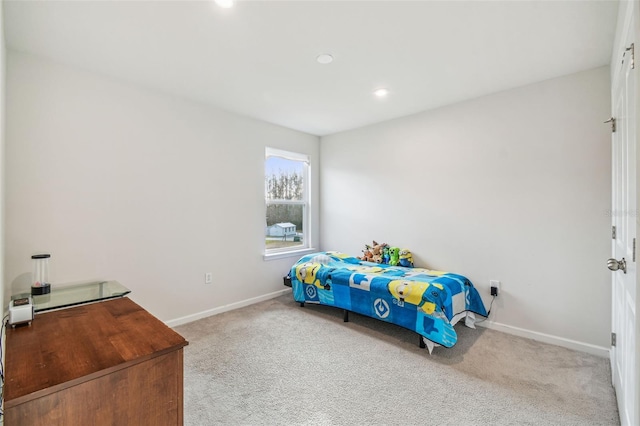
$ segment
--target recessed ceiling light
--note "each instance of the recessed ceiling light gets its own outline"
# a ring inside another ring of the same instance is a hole
[[[316,59],[318,63],[323,64],[328,64],[332,62],[333,62],[333,56],[329,54],[320,54]]]
[[[230,8],[233,6],[234,2],[234,0],[215,0],[215,3],[222,8]]]
[[[373,94],[377,97],[379,98],[383,98],[387,96],[389,93],[389,89],[385,88],[381,88],[374,90]]]

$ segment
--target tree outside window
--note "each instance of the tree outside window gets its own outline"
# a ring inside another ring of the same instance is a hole
[[[307,155],[285,151],[267,148],[265,164],[265,191],[266,213],[265,242],[265,253],[277,253],[301,249],[309,247],[309,160]]]

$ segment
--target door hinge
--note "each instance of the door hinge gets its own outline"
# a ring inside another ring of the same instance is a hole
[[[612,332],[611,335],[611,346],[616,346],[616,333]]]
[[[633,43],[629,46],[631,47],[626,48],[624,53],[623,54],[622,64],[624,64],[626,53],[630,51],[631,57],[631,61],[630,66],[631,64],[631,69],[635,69],[635,54],[634,43]]]
[[[612,226],[612,239],[615,240],[616,238],[616,227],[614,226]]]
[[[616,119],[613,117],[612,117],[604,122],[605,123],[611,123],[611,129],[612,133],[615,133],[616,131]]]

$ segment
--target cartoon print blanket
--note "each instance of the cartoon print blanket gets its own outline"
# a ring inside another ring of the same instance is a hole
[[[458,340],[451,320],[467,312],[471,312],[487,317],[487,312],[479,294],[470,281],[462,275],[419,268],[407,268],[363,261],[340,252],[321,252],[304,256],[291,268],[291,277],[294,300],[298,302],[315,303],[337,307],[392,323],[414,331],[431,341],[446,347],[452,347]]]

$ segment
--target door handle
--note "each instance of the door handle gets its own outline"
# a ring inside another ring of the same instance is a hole
[[[619,261],[613,258],[609,258],[607,262],[608,269],[612,271],[622,270],[626,275],[626,262],[624,258],[623,258]]]

